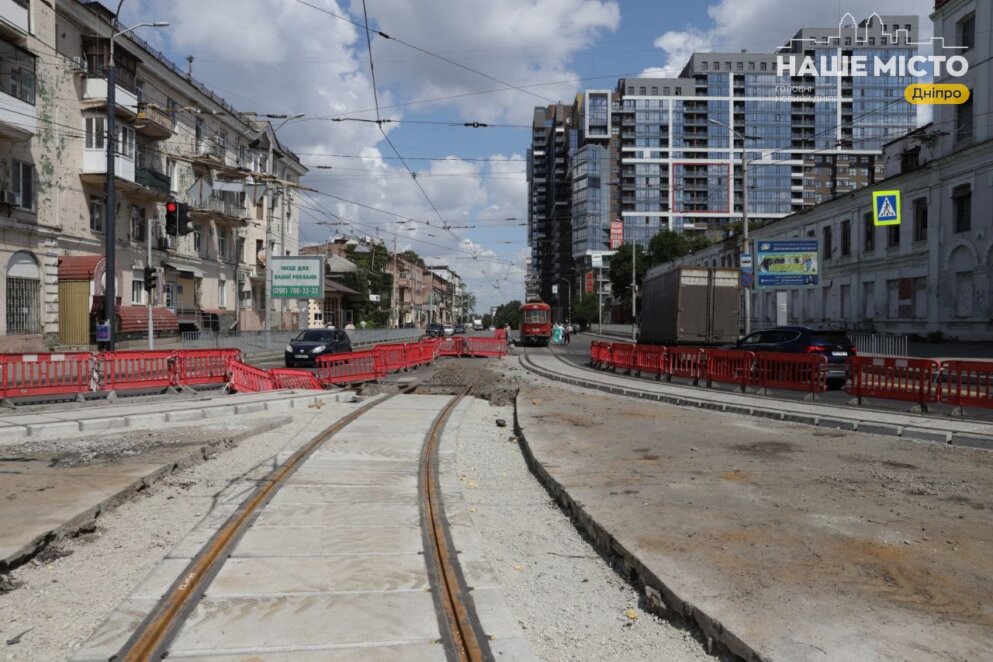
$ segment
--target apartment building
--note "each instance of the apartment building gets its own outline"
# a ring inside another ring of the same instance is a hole
[[[819,241],[819,283],[809,286],[752,290],[753,328],[776,325],[783,304],[788,324],[836,325],[882,332],[926,335],[934,332],[966,340],[993,341],[993,217],[989,214],[993,206],[993,69],[991,62],[991,41],[976,36],[993,32],[993,5],[975,0],[948,0],[936,3],[933,34],[965,49],[959,53],[969,61],[969,71],[964,76],[935,81],[962,83],[971,89],[970,103],[934,106],[933,122],[884,145],[880,161],[885,165],[881,179],[873,186],[849,193],[754,230],[751,243],[800,239]],[[742,248],[738,240],[728,240],[659,268],[679,265],[737,266]],[[878,228],[873,222],[872,191],[900,190],[902,224]]]
[[[614,89],[587,90],[570,106],[536,107],[529,161],[531,216],[529,238],[540,297],[551,302],[551,287],[565,277],[578,285],[582,272],[590,269],[589,252],[609,250],[609,223],[615,219],[624,220],[624,242],[644,244],[662,229],[721,235],[744,214],[742,157],[749,163],[748,213],[753,223],[770,222],[873,183],[882,177],[881,146],[916,127],[916,109],[903,99],[903,89],[914,80],[906,75],[854,76],[813,76],[796,64],[805,58],[908,57],[918,53],[918,17],[873,15],[859,22],[847,15],[838,26],[801,29],[775,53],[695,53],[676,78],[637,77],[620,79]],[[568,218],[550,222],[557,209],[566,210]],[[778,71],[780,58],[793,65],[793,70]],[[564,265],[562,245],[569,246],[570,264]]]
[[[267,299],[264,264],[270,256],[297,253],[298,202],[294,186],[307,169],[281,144],[269,124],[237,110],[132,33],[115,39],[116,209],[106,210],[107,78],[111,34],[120,29],[111,13],[99,2],[22,0],[0,0],[0,46],[5,52],[0,107],[0,260],[3,271],[5,300],[0,332],[9,339],[30,338],[66,345],[90,344],[94,323],[102,314],[105,277],[104,231],[115,222],[117,255],[112,273],[117,282],[119,339],[145,334],[146,305],[152,305],[157,331],[281,328],[299,324],[299,310]],[[166,236],[164,205],[169,199],[189,204],[193,230],[185,236]],[[145,266],[155,269],[158,287],[149,294],[142,287]]]

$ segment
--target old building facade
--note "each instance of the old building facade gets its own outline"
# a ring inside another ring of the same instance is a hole
[[[307,169],[279,142],[270,125],[250,114],[240,113],[132,33],[117,37],[114,43],[116,143],[115,169],[116,209],[105,209],[109,36],[122,28],[99,2],[2,0],[0,43],[18,72],[4,72],[4,89],[0,91],[0,156],[2,179],[0,255],[4,300],[0,331],[6,338],[43,338],[51,344],[88,345],[103,305],[105,230],[112,221],[116,228],[116,283],[120,338],[145,334],[146,305],[152,304],[158,331],[278,328],[297,324],[298,310],[267,299],[264,264],[270,256],[296,253],[298,237],[296,184]],[[164,205],[169,199],[189,204],[192,230],[184,236],[166,236]],[[142,287],[145,266],[154,268],[158,286],[149,293]]]

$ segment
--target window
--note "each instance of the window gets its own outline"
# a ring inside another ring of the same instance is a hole
[[[222,280],[218,282],[218,306],[221,308],[225,308],[227,304],[226,303],[226,297],[227,285],[226,281]]]
[[[651,89],[651,95],[654,96],[658,96],[659,92],[658,91],[659,88],[656,86],[652,86]]]
[[[740,61],[736,63],[736,70],[739,71],[743,71],[744,69],[744,63]]]
[[[104,232],[104,216],[105,206],[102,197],[95,195],[91,195],[89,201],[90,225],[90,229],[97,232]]]
[[[891,225],[887,227],[887,248],[899,247],[900,235],[900,225]]]
[[[8,335],[35,334],[42,332],[40,273],[36,260],[29,252],[18,251],[9,259],[6,271],[6,318]]]
[[[639,86],[639,94],[643,96],[646,95],[646,87],[644,86]]]
[[[235,258],[233,261],[236,263],[244,262],[245,246],[245,238],[237,238],[237,250]]]
[[[134,159],[135,141],[135,133],[133,128],[125,125],[118,125],[118,133],[117,137],[118,141],[117,150],[117,154],[125,158],[130,159]]]
[[[34,55],[18,47],[0,39],[0,91],[31,105],[35,105],[36,75],[36,59]]]
[[[832,258],[832,228],[829,224],[822,229],[823,243],[822,249],[823,253],[823,259],[826,261]]]
[[[134,270],[132,274],[131,287],[131,303],[137,305],[144,304],[144,284],[143,280],[144,276],[143,271],[139,270]]]
[[[762,62],[760,66],[760,70],[762,71],[766,71],[768,70],[768,66],[767,62]]]
[[[967,184],[955,188],[952,193],[953,205],[953,213],[954,233],[963,233],[971,230],[971,186]]]
[[[971,140],[973,136],[973,105],[972,92],[970,89],[970,97],[966,102],[956,106],[955,141],[961,141]]]
[[[871,212],[864,215],[864,242],[863,247],[865,252],[871,252],[875,250],[875,229],[873,215]]]
[[[840,250],[842,256],[849,256],[851,253],[851,220],[843,220],[841,226],[841,246]]]
[[[913,241],[926,241],[928,232],[928,211],[926,198],[918,198],[913,201],[913,218],[914,220]]]
[[[85,122],[85,147],[88,149],[104,149],[105,141],[104,117],[86,117]]]
[[[166,109],[171,121],[175,124],[177,117],[178,109],[178,105],[176,101],[171,98],[166,98]]]
[[[194,134],[196,149],[198,153],[203,153],[205,145],[205,126],[203,120],[198,117],[195,123],[195,132]]]
[[[131,240],[137,243],[144,243],[146,239],[147,228],[146,225],[146,215],[145,208],[132,204],[130,216]]]
[[[167,158],[166,163],[166,174],[169,178],[170,182],[170,191],[174,192],[178,190],[178,180],[176,168],[176,161],[170,158]]]
[[[701,68],[703,71],[707,71],[709,69],[709,65],[708,64],[706,61],[702,61],[701,64]]]
[[[137,101],[138,103],[142,103],[145,101],[144,94],[145,85],[145,81],[141,79],[135,79],[135,89]]]
[[[166,282],[163,289],[165,302],[165,307],[175,310],[176,294],[177,284],[174,282]]]
[[[975,48],[975,15],[974,13],[959,22],[957,27],[958,37],[958,45],[970,49]]]
[[[196,253],[202,257],[204,256],[204,245],[202,239],[202,227],[198,224],[194,226],[194,249]]]
[[[755,62],[750,62],[749,61],[748,66],[749,71],[755,71]]]
[[[221,228],[218,232],[218,260],[222,262],[228,260],[228,250],[227,231]]]
[[[34,193],[35,189],[34,182],[34,174],[35,170],[33,165],[28,163],[12,160],[12,171],[11,175],[12,187],[13,192],[20,195],[17,204],[17,208],[28,210],[34,210],[35,206]]]

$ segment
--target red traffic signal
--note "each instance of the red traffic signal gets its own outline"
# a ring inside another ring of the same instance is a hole
[[[177,202],[171,200],[166,203],[166,233],[170,235],[178,235],[178,206]]]

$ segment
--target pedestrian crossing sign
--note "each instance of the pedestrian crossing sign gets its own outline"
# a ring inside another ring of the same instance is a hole
[[[873,193],[874,225],[878,226],[895,225],[899,225],[901,220],[900,191],[879,191]]]

